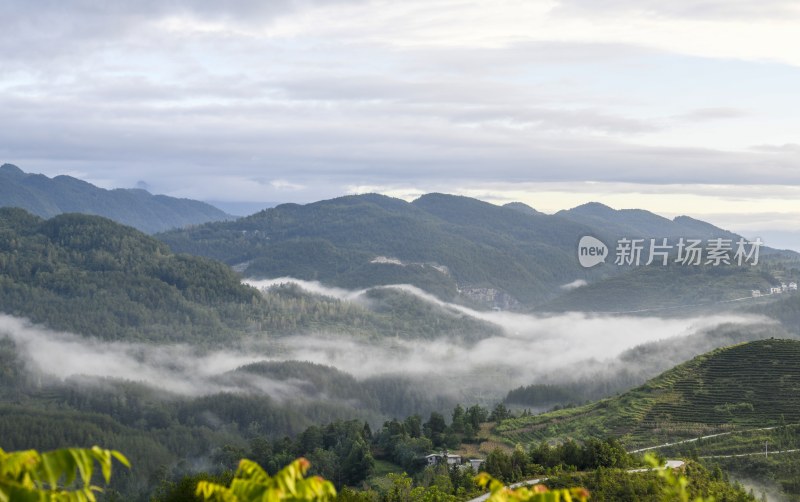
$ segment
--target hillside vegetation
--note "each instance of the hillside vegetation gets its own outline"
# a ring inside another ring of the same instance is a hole
[[[599,204],[590,204],[548,216],[520,203],[500,207],[471,198],[441,194],[426,194],[411,203],[376,194],[366,194],[316,202],[306,205],[284,204],[235,221],[213,223],[157,235],[177,251],[210,257],[241,269],[245,276],[257,278],[294,277],[352,289],[397,283],[413,284],[441,298],[484,307],[521,310],[534,306],[542,310],[614,310],[663,306],[665,299],[669,304],[708,301],[749,295],[751,289],[765,289],[779,280],[765,264],[778,256],[797,261],[797,255],[762,248],[762,265],[751,267],[626,267],[614,265],[612,242],[621,237],[654,238],[658,237],[739,238],[735,234],[685,216],[670,220],[645,211],[615,210]],[[586,270],[577,261],[577,243],[583,235],[597,236],[611,246],[611,258],[604,264]],[[561,286],[584,280],[591,286],[569,290]]]
[[[572,279],[574,269],[571,251],[579,235],[589,230],[576,224],[543,216],[539,218],[472,199],[434,194],[420,198],[413,203],[374,194],[346,197],[305,205],[285,204],[234,222],[212,224],[158,235],[175,250],[212,257],[230,264],[246,263],[245,275],[255,277],[293,276],[301,279],[316,280],[346,288],[360,288],[382,284],[405,283],[412,284],[449,300],[456,296],[459,288],[495,288],[525,303],[548,295],[551,288]],[[396,259],[395,263],[375,260],[380,257]]]
[[[45,221],[20,209],[0,208],[0,311],[57,329],[111,340],[221,344],[246,336],[271,336],[323,330],[369,337],[399,336],[405,338],[426,338],[450,336],[474,340],[495,332],[497,328],[485,322],[421,301],[409,294],[399,291],[367,292],[368,303],[359,304],[308,294],[288,284],[263,293],[241,284],[239,276],[227,266],[209,259],[171,252],[166,245],[136,230],[97,216],[66,214]]]
[[[579,407],[505,421],[497,429],[507,440],[524,443],[543,440],[613,436],[619,438],[631,447],[652,445],[742,428],[750,428],[800,422],[800,341],[792,340],[767,339],[719,349],[695,358],[668,371],[637,388],[618,396]]]
[[[768,291],[771,286],[780,282],[768,267],[721,267],[703,266],[689,267],[673,265],[665,267],[646,267],[636,268],[623,274],[599,280],[588,285],[568,292],[538,308],[547,311],[562,311],[581,310],[599,312],[634,312],[638,310],[666,311],[683,307],[705,306],[738,299],[747,299],[744,303],[733,306],[739,307],[758,302],[750,299],[752,290]]]

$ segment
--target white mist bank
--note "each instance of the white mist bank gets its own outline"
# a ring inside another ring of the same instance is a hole
[[[531,315],[511,312],[479,311],[443,301],[411,285],[380,286],[400,290],[450,310],[454,310],[501,327],[502,334],[485,338],[472,345],[452,339],[425,340],[385,339],[382,344],[335,333],[300,334],[283,340],[284,357],[336,367],[362,379],[387,375],[412,376],[430,383],[431,388],[446,395],[478,395],[493,394],[497,400],[512,388],[533,383],[573,382],[581,379],[606,378],[625,373],[647,377],[654,376],[669,366],[654,367],[653,360],[642,362],[619,359],[620,355],[632,348],[657,342],[681,344],[663,358],[663,363],[676,364],[718,346],[711,340],[695,336],[723,325],[734,325],[746,330],[775,323],[770,319],[752,315],[721,315],[685,318],[671,318],[573,313],[549,315]],[[292,282],[312,293],[321,294],[345,301],[359,301],[366,290],[352,291],[328,287],[318,283],[285,277],[268,281],[248,281],[252,285],[263,288],[282,283]]]
[[[274,286],[289,283],[297,284],[300,288],[310,293],[347,301],[355,300],[366,292],[366,289],[356,290],[348,290],[324,285],[317,281],[307,281],[286,276],[280,278],[256,280],[254,279],[245,279],[241,282],[260,290],[267,290]]]
[[[108,377],[117,378],[144,383],[156,388],[180,394],[195,395],[217,392],[228,389],[214,382],[214,378],[237,367],[264,359],[258,356],[224,350],[201,353],[187,345],[152,345],[136,343],[110,342],[63,332],[58,332],[34,325],[25,320],[0,314],[0,337],[6,337],[13,341],[20,356],[29,370],[62,379],[75,376]]]
[[[393,339],[389,345],[377,345],[338,336],[298,336],[286,341],[285,346],[296,358],[337,367],[361,377],[372,376],[384,373],[424,374],[444,370],[465,373],[476,367],[498,366],[507,368],[512,372],[529,374],[531,365],[537,366],[535,373],[550,372],[585,361],[601,361],[613,359],[630,348],[647,343],[692,335],[725,324],[762,324],[774,322],[761,316],[732,314],[683,318],[670,318],[593,314],[574,312],[539,316],[505,311],[478,311],[461,305],[445,302],[414,286],[402,284],[377,288],[397,289],[450,310],[454,310],[501,327],[504,334],[483,339],[472,346],[464,346],[451,339],[430,341]],[[294,283],[309,292],[348,301],[357,300],[366,290],[352,291],[324,286],[318,282],[283,277],[278,279],[244,282],[261,289],[284,283]]]
[[[140,382],[158,389],[189,396],[207,395],[219,392],[244,392],[264,394],[280,400],[304,398],[311,383],[300,380],[277,380],[255,375],[246,377],[226,375],[230,371],[253,362],[295,360],[328,365],[361,379],[386,376],[405,376],[427,384],[429,393],[468,399],[481,396],[499,401],[510,388],[542,382],[567,382],[632,369],[639,371],[630,360],[619,361],[620,353],[643,344],[691,336],[724,324],[749,325],[763,325],[772,321],[758,316],[724,315],[682,319],[572,313],[538,316],[507,312],[483,312],[444,302],[412,286],[385,286],[400,289],[422,299],[500,326],[502,331],[472,344],[453,339],[411,340],[389,337],[380,340],[359,338],[345,333],[298,333],[292,336],[272,339],[264,336],[241,342],[238,348],[200,351],[188,345],[156,345],[105,341],[46,329],[17,318],[0,315],[0,336],[14,340],[19,355],[30,369],[62,379],[78,376],[108,377]],[[315,282],[281,278],[268,281],[247,281],[253,286],[264,288],[292,281],[310,292],[357,303],[364,292],[327,287]]]
[[[573,313],[545,318],[530,318],[516,314],[487,314],[487,320],[494,320],[506,330],[503,335],[486,338],[472,345],[462,345],[450,339],[428,340],[407,340],[394,338],[382,344],[371,343],[360,339],[339,336],[303,335],[283,339],[287,357],[336,367],[361,378],[388,374],[421,375],[443,373],[467,376],[473,372],[497,368],[521,381],[534,380],[561,372],[573,378],[583,373],[582,368],[595,367],[599,363],[609,363],[630,348],[648,343],[693,335],[722,324],[763,323],[763,319],[741,316],[736,318],[721,316],[698,319],[662,319],[627,317],[593,317]]]

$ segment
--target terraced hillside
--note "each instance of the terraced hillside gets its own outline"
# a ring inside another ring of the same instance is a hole
[[[800,341],[769,339],[719,349],[691,360],[622,395],[580,407],[505,421],[496,430],[505,438],[513,442],[529,443],[543,440],[611,436],[619,437],[630,447],[651,445],[741,428],[749,428],[800,422]]]

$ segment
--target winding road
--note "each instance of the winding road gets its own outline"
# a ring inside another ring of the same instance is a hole
[[[778,426],[724,432],[653,446],[641,448],[627,452],[630,453],[639,453],[677,445],[695,442],[703,439],[707,439],[739,433],[757,431],[764,431],[778,429]],[[633,469],[626,471],[630,473],[645,472],[658,469],[658,470],[667,468],[676,469],[683,467],[686,463],[681,460],[667,460],[664,466],[656,468],[645,468]],[[761,455],[765,455],[765,452],[757,452],[738,454],[701,456],[698,458],[705,458],[709,459],[718,458],[728,458]],[[547,477],[526,480],[508,485],[511,488],[516,488],[528,485],[535,485],[547,480]],[[483,502],[488,499],[490,493],[487,493],[466,502]],[[768,454],[778,454],[799,452],[800,449],[792,449],[788,450],[780,450],[772,452],[768,452]],[[799,424],[791,424],[787,426],[798,426]]]
[[[664,466],[653,468],[643,468],[626,470],[626,472],[631,473],[647,472],[648,471],[666,469],[666,468],[675,469],[682,468],[685,464],[685,462],[681,460],[667,460]],[[547,477],[543,477],[539,478],[531,479],[507,485],[510,488],[518,488],[524,486],[530,486],[535,485],[547,480]],[[487,500],[490,494],[491,493],[486,493],[478,497],[472,499],[466,502],[483,502]]]

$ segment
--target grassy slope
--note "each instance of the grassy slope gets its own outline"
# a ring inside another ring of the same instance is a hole
[[[678,366],[645,384],[622,395],[580,407],[534,416],[505,421],[496,429],[504,438],[516,442],[612,435],[623,439],[628,446],[642,446],[740,428],[760,427],[778,424],[782,417],[787,423],[800,422],[800,341],[768,339],[716,350]]]

